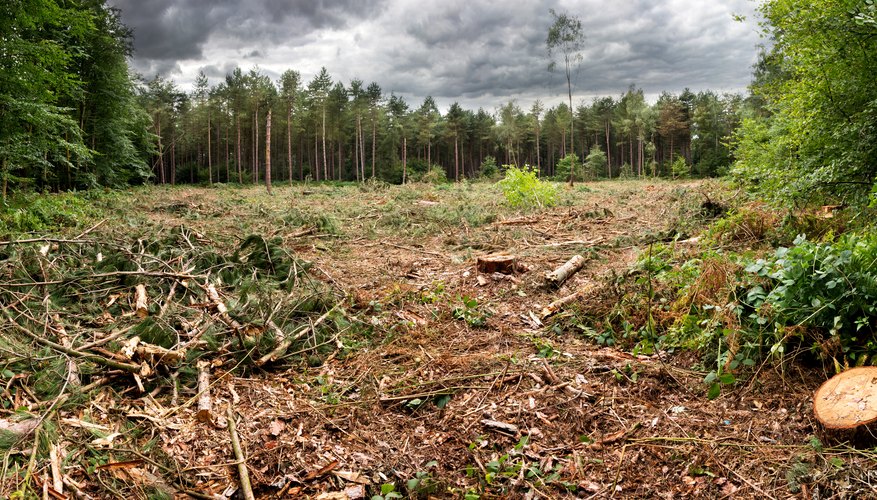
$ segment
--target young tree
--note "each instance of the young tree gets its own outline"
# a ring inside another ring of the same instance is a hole
[[[549,71],[556,67],[558,58],[563,62],[568,89],[569,111],[573,109],[571,87],[573,66],[579,64],[583,58],[581,52],[584,48],[585,36],[580,18],[564,13],[559,14],[553,9],[549,9],[554,21],[548,32],[546,43],[549,55],[552,61],[549,65]],[[574,152],[574,134],[573,115],[571,111],[569,120],[571,145],[570,152]],[[574,170],[571,169],[570,184],[574,183],[573,174]]]
[[[299,87],[301,80],[299,72],[291,70],[286,70],[281,76],[280,83],[281,93],[281,97],[286,107],[287,113],[286,125],[287,127],[287,162],[290,186],[292,185],[293,175],[292,135],[292,120],[293,112],[298,96]]]
[[[537,99],[533,104],[530,110],[530,118],[534,128],[535,144],[536,154],[537,172],[542,173],[541,159],[540,142],[540,123],[541,115],[544,109],[544,107],[541,101]]]
[[[464,113],[459,103],[454,102],[450,107],[446,116],[449,131],[453,137],[454,141],[454,178],[456,183],[460,180],[459,157],[459,150],[458,146],[459,142],[460,131],[463,124]]]
[[[379,106],[382,96],[382,92],[380,87],[375,81],[369,84],[366,90],[366,94],[368,101],[369,111],[372,127],[372,144],[371,175],[373,179],[375,176],[376,148],[377,137],[376,135]]]

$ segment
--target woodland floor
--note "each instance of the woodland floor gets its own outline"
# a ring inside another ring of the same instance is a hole
[[[733,204],[736,194],[715,183],[621,181],[562,186],[561,206],[519,214],[503,205],[496,187],[484,184],[458,186],[278,186],[273,197],[264,188],[137,188],[102,203],[108,220],[82,237],[91,240],[117,240],[129,232],[156,234],[182,230],[196,240],[233,251],[249,233],[279,239],[285,251],[311,264],[307,275],[332,290],[346,325],[320,343],[316,337],[282,361],[264,366],[246,365],[240,358],[216,356],[209,391],[213,408],[210,420],[199,422],[196,383],[190,366],[188,378],[162,367],[165,378],[148,378],[141,390],[130,375],[115,375],[94,389],[86,400],[50,406],[51,401],[25,388],[26,375],[7,380],[1,417],[11,417],[14,406],[54,422],[53,441],[70,497],[239,497],[238,476],[226,416],[232,407],[256,498],[370,498],[393,484],[406,498],[877,498],[877,451],[830,444],[812,417],[811,395],[827,375],[811,366],[764,364],[713,400],[708,400],[699,354],[682,351],[636,356],[619,348],[600,346],[592,329],[576,326],[601,303],[574,303],[541,322],[541,312],[551,301],[585,288],[583,301],[604,301],[609,312],[618,281],[649,243],[682,232],[682,238],[696,236],[706,222],[699,218],[705,197]],[[0,497],[22,488],[51,482],[51,465],[41,458],[30,463],[34,439],[12,445],[5,461]],[[476,270],[476,257],[495,252],[509,252],[525,266],[519,273],[481,275]],[[544,288],[544,274],[579,253],[588,259],[585,267],[558,290]],[[118,300],[127,312],[107,313],[106,322],[131,323],[131,289],[122,292]],[[149,293],[160,308],[165,295]]]

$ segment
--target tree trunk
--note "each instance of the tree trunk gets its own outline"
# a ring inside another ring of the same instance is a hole
[[[229,159],[230,158],[229,151],[229,127],[226,121],[226,130],[225,145],[226,145],[225,164],[226,176],[225,181],[226,183],[230,182],[230,178]]]
[[[171,151],[171,169],[170,173],[171,181],[171,186],[175,185],[175,181],[176,173],[175,169],[176,165],[175,160],[175,133],[172,138]]]
[[[402,153],[403,171],[402,184],[405,184],[407,179],[407,137],[403,137],[403,149]]]
[[[608,121],[606,121],[605,124],[606,151],[607,159],[607,172],[610,179],[612,178],[611,171],[611,157],[610,134],[610,126]]]
[[[213,182],[212,159],[211,127],[209,107],[208,106],[207,117],[207,136],[208,140],[207,149],[208,162],[209,182],[212,186]]]
[[[287,162],[289,177],[289,182],[292,186],[293,178],[292,148],[291,133],[291,118],[292,116],[291,107],[288,107],[287,120]]]
[[[160,118],[156,122],[156,126],[157,132],[156,132],[158,144],[158,152],[159,156],[158,160],[159,170],[159,175],[161,184],[166,184],[165,166],[163,160],[163,152],[161,140],[161,123]]]
[[[272,111],[270,107],[269,107],[267,115],[265,132],[266,134],[266,141],[265,156],[266,160],[265,167],[265,180],[267,191],[270,195],[272,194],[271,175],[271,125]]]
[[[540,138],[540,129],[538,119],[536,125],[536,149],[537,171],[544,176],[544,172],[542,172],[541,161]]]
[[[375,163],[376,159],[376,121],[373,116],[372,121],[372,146],[371,177],[375,178],[376,173],[375,169],[376,169]]]
[[[239,184],[242,184],[242,178],[241,155],[241,139],[240,122],[240,118],[238,115],[236,118],[237,133],[236,146],[236,164]]]
[[[459,182],[459,172],[458,149],[458,138],[455,134],[454,151],[455,174],[455,182]]]
[[[326,137],[326,109],[324,103],[322,110],[322,142],[323,164],[323,180],[327,179],[328,175],[327,166],[327,160]]]

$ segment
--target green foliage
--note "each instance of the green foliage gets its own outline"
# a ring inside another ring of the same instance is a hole
[[[873,23],[873,10],[868,2],[837,2],[825,0],[768,0],[760,9],[765,21],[765,35],[773,40],[772,50],[762,55],[762,71],[752,91],[763,101],[764,113],[746,119],[734,139],[734,173],[759,192],[780,201],[828,198],[863,204],[877,172],[877,69],[872,56],[877,52],[877,27]]]
[[[0,207],[0,233],[17,233],[53,231],[66,227],[79,227],[94,220],[99,212],[92,206],[93,202],[88,196],[81,193],[67,193],[55,195],[30,193],[14,196],[5,207]]]
[[[127,60],[130,50],[130,31],[118,20],[118,12],[100,2],[56,2],[48,0],[24,0],[5,4],[0,21],[0,51],[4,55],[0,60],[0,181],[4,198],[8,190],[36,185],[39,189],[81,187],[92,187],[99,184],[116,185],[145,178],[150,174],[144,156],[150,152],[151,137],[147,131],[150,120],[136,101],[133,81],[128,72]]]
[[[482,328],[487,326],[487,320],[490,316],[490,312],[482,309],[476,299],[468,296],[463,296],[459,298],[461,305],[456,307],[452,310],[452,314],[455,319],[465,321],[470,327]]]
[[[618,177],[622,179],[630,179],[634,177],[633,169],[630,163],[624,163],[621,167],[619,171]]]
[[[673,177],[686,177],[691,173],[691,169],[686,160],[685,157],[680,155],[676,157],[671,166],[671,170]]]
[[[801,235],[792,248],[778,248],[772,258],[759,260],[749,265],[746,270],[760,277],[770,279],[764,286],[754,286],[749,291],[747,297],[751,304],[759,308],[761,321],[771,321],[781,333],[788,327],[803,327],[811,331],[810,339],[819,342],[828,355],[839,354],[828,349],[834,343],[849,357],[855,359],[858,354],[877,354],[877,341],[874,337],[877,326],[877,234],[868,233],[863,235],[847,234],[832,243],[817,243],[808,241]],[[780,340],[785,340],[785,334],[779,333]],[[826,333],[831,343],[823,338]]]
[[[509,205],[515,208],[523,208],[550,207],[556,204],[557,192],[555,187],[538,179],[536,169],[526,166],[521,169],[514,166],[507,166],[506,175],[498,183]]]
[[[495,179],[499,173],[499,169],[496,162],[495,158],[492,156],[486,156],[482,162],[480,166],[480,174],[482,178],[489,179]]]
[[[584,175],[586,180],[592,180],[602,175],[606,171],[607,165],[607,159],[606,155],[602,150],[599,145],[595,145],[591,150],[585,160],[584,165]]]
[[[569,180],[571,170],[574,170],[574,175],[577,179],[577,174],[582,171],[582,164],[576,154],[568,154],[559,160],[556,166],[554,179],[560,182]]]

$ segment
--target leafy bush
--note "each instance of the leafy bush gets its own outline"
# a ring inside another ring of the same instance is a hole
[[[428,171],[422,174],[417,180],[424,183],[433,184],[443,184],[448,183],[448,179],[444,168],[439,166],[433,165],[433,167]],[[414,178],[412,175],[412,179]]]
[[[630,178],[634,177],[633,169],[630,163],[624,163],[621,167],[619,171],[619,178],[624,179]]]
[[[585,179],[595,179],[605,171],[607,163],[607,158],[605,154],[599,146],[594,146],[591,150],[586,159],[584,165],[584,173]]]
[[[539,180],[535,169],[526,165],[522,169],[512,166],[507,166],[505,178],[498,182],[509,205],[516,208],[550,207],[556,205],[557,193],[556,188],[552,185]]]
[[[877,340],[873,337],[877,329],[877,234],[870,233],[861,235],[849,234],[843,236],[833,243],[813,243],[800,236],[791,248],[779,247],[771,259],[760,259],[748,266],[747,271],[763,278],[769,278],[768,290],[760,286],[751,287],[747,297],[752,304],[758,306],[763,320],[772,321],[779,332],[791,327],[804,327],[808,337],[820,344],[824,354],[833,355],[839,350],[853,358],[858,354],[877,354]],[[825,331],[829,336],[828,340],[823,338]]]
[[[22,233],[26,232],[58,230],[64,227],[76,227],[89,222],[97,215],[97,210],[93,209],[87,194],[70,192],[56,195],[31,193],[17,196],[10,200],[8,207],[0,207],[0,231]]]
[[[685,157],[680,155],[673,162],[671,166],[671,170],[673,177],[685,177],[691,173],[691,169],[686,160]]]
[[[574,154],[568,154],[558,161],[555,172],[554,178],[558,181],[565,181],[569,180],[571,170],[575,169],[574,174],[576,174],[582,170],[582,165],[578,156]]]
[[[494,157],[492,156],[486,156],[482,162],[480,168],[480,174],[483,178],[490,179],[497,177],[499,170]]]

